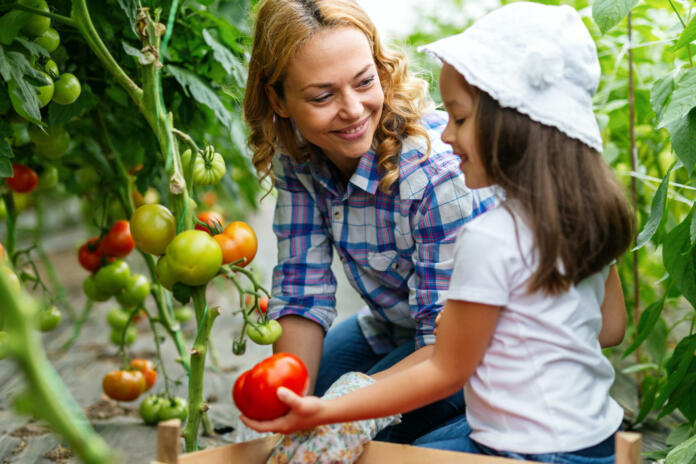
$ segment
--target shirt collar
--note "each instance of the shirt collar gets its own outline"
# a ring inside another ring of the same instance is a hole
[[[369,194],[375,194],[379,184],[379,177],[377,158],[376,154],[371,149],[361,157],[358,166],[350,179],[347,191],[344,190],[339,179],[339,173],[327,162],[326,158],[318,148],[311,151],[309,159],[306,163],[302,163],[301,169],[306,172],[311,171],[312,177],[331,193],[336,196],[350,195],[351,191],[351,185],[364,191]]]

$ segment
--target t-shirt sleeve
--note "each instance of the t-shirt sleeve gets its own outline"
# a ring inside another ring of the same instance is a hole
[[[511,290],[510,279],[511,269],[514,264],[514,255],[510,251],[509,246],[497,237],[483,230],[465,225],[458,236],[455,248],[454,266],[446,299],[466,301],[497,306],[504,306],[508,303]]]

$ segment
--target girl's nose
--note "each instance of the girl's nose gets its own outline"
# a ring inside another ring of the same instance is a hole
[[[454,136],[453,138],[454,133],[451,126],[452,126],[450,122],[448,122],[444,130],[441,134],[441,139],[444,143],[452,145],[454,141]]]

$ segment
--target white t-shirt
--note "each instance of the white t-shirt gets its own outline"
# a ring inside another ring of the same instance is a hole
[[[511,214],[501,206],[480,216],[463,226],[456,243],[455,262],[447,299],[475,302],[502,307],[498,324],[482,360],[465,387],[468,422],[472,429],[471,439],[491,448],[522,453],[570,452],[597,444],[616,431],[623,417],[623,410],[608,394],[614,379],[614,370],[602,353],[598,338],[601,327],[601,307],[608,270],[590,276],[564,294],[555,297],[541,292],[528,294],[525,289],[534,269],[531,232],[518,215],[519,247]]]

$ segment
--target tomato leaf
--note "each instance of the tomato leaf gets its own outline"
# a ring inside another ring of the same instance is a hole
[[[216,61],[220,63],[228,74],[234,77],[237,85],[241,87],[245,86],[245,80],[246,73],[244,64],[240,62],[238,58],[212,36],[207,29],[203,29],[203,37],[206,43],[210,46],[213,51],[213,55]]]
[[[681,383],[687,374],[689,368],[694,360],[694,351],[696,348],[696,334],[684,338],[680,341],[675,349],[671,358],[666,364],[668,375],[667,383],[661,387],[656,400],[656,405],[659,406],[663,404]]]
[[[696,435],[695,435],[680,444],[670,451],[665,460],[665,464],[693,464],[696,460]]]
[[[138,35],[135,27],[136,23],[137,12],[140,2],[137,0],[118,0],[119,5],[126,15],[129,21],[132,30],[136,38]]]
[[[135,57],[139,59],[139,58],[143,57],[143,53],[138,49],[130,45],[124,41],[122,41],[122,45],[125,52],[129,55]]]
[[[623,359],[631,353],[646,339],[659,319],[665,302],[665,297],[649,305],[641,314],[637,329],[637,335],[634,341],[626,350],[623,354]]]
[[[662,118],[669,99],[675,87],[675,77],[673,72],[657,80],[656,80],[651,90],[650,97],[650,103],[659,121]]]
[[[645,245],[654,235],[663,219],[667,195],[669,181],[672,169],[671,166],[660,184],[652,201],[651,210],[649,218],[636,240],[637,243],[635,247],[632,251],[639,249]]]
[[[50,54],[40,45],[35,42],[27,40],[21,37],[17,37],[16,40],[18,42],[23,46],[33,55],[38,56],[38,55],[46,57],[50,57]]]
[[[9,159],[14,157],[12,149],[8,142],[4,138],[0,140],[0,177],[4,178],[11,177],[13,174],[12,163]]]
[[[638,2],[638,0],[596,0],[592,6],[592,15],[595,22],[599,27],[601,32],[605,33],[621,21],[631,10]]]
[[[693,214],[690,226],[690,241],[692,246],[696,246],[696,214]]]
[[[225,106],[216,93],[209,87],[197,76],[186,69],[171,65],[165,66],[174,77],[184,90],[187,95],[191,95],[195,100],[211,109],[214,113],[218,120],[230,130],[232,130],[232,116],[229,110]]]
[[[0,43],[6,45],[10,45],[14,40],[25,23],[31,17],[31,13],[23,11],[15,10],[7,13],[0,18]]]
[[[49,104],[48,109],[48,122],[50,126],[57,126],[66,123],[76,117],[78,117],[86,113],[99,104],[99,99],[93,94],[89,88],[85,84],[77,100],[71,104],[67,105],[61,105],[53,103]]]
[[[682,32],[677,42],[674,47],[674,50],[680,49],[695,40],[696,40],[696,17],[692,17],[691,19]]]
[[[659,379],[651,376],[645,376],[641,383],[641,402],[640,407],[634,422],[638,423],[642,422],[652,409],[659,384]]]

